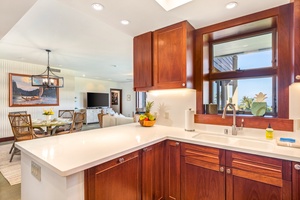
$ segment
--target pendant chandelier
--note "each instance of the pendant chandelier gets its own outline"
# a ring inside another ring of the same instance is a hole
[[[49,53],[52,51],[47,49],[45,50],[48,54],[48,63],[47,68],[42,74],[38,75],[32,75],[31,78],[31,82],[32,86],[44,87],[49,88],[63,88],[64,86],[64,78],[58,76],[53,73],[49,65]]]

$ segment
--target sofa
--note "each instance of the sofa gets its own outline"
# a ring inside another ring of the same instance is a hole
[[[100,127],[103,128],[107,127],[120,125],[125,124],[136,122],[135,121],[133,117],[126,117],[122,115],[114,114],[115,115],[105,114],[98,114],[102,116],[99,117],[98,115]]]

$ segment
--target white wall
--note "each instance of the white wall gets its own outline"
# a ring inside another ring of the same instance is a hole
[[[109,81],[105,81],[82,78],[75,77],[74,72],[75,71],[62,69],[60,73],[55,73],[58,75],[64,77],[64,88],[59,88],[59,106],[43,106],[21,107],[9,107],[9,73],[33,75],[44,73],[46,66],[14,61],[0,59],[0,129],[0,138],[10,137],[13,136],[8,118],[8,113],[14,111],[26,110],[27,112],[31,114],[33,119],[44,119],[42,113],[43,109],[53,108],[56,115],[59,109],[65,109],[86,108],[86,92],[105,92],[110,93],[110,88],[122,89],[123,93],[123,114],[127,116],[132,114],[135,108],[135,99],[131,98],[131,101],[127,101],[126,98],[127,94],[131,94],[131,97],[135,97],[132,83],[118,83]]]
[[[9,73],[24,74],[29,75],[36,74],[40,74],[46,70],[46,66],[13,61],[5,60],[0,60],[0,83],[1,81],[0,90],[0,138],[13,136],[8,118],[8,113],[14,111],[25,110],[32,115],[32,118],[45,118],[42,114],[43,109],[53,108],[55,113],[60,109],[74,109],[74,83],[73,85],[74,79],[73,72],[69,70],[61,70],[61,73],[56,74],[64,77],[65,81],[65,87],[60,89],[59,90],[59,98],[60,106],[42,106],[20,107],[9,107]]]
[[[293,83],[289,88],[289,117],[290,119],[294,119],[294,129],[296,132],[300,132],[300,83]]]
[[[75,77],[75,95],[74,99],[76,96],[75,103],[75,107],[79,109],[86,108],[86,93],[89,92],[96,92],[109,93],[110,96],[110,89],[122,89],[122,95],[123,93],[122,100],[123,104],[122,105],[122,114],[126,116],[131,116],[133,111],[135,110],[135,93],[133,90],[133,84],[132,82],[124,83],[120,83],[109,81],[91,79],[78,77]],[[131,95],[131,100],[127,102],[127,95]]]
[[[188,110],[190,108],[195,111],[196,107],[196,91],[189,89],[176,89],[172,90],[161,90],[151,91],[147,93],[147,101],[154,101],[154,105],[151,111],[152,114],[157,114],[157,118],[156,123],[160,125],[172,126],[175,127],[184,128],[185,122],[185,110]]]
[[[136,108],[135,107],[135,98],[136,100],[135,92],[133,90],[133,83],[131,82],[129,83],[123,83],[121,84],[122,92],[122,100],[123,104],[122,105],[122,109],[123,113],[122,114],[126,116],[133,116],[132,113],[134,113]]]

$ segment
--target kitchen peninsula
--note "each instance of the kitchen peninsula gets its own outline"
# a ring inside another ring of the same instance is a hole
[[[199,151],[198,147],[209,149],[210,153],[226,152],[226,156],[232,157],[242,155],[245,157],[254,155],[260,158],[265,157],[272,161],[272,165],[276,165],[282,160],[283,169],[287,164],[291,173],[291,161],[300,162],[300,149],[276,146],[275,140],[268,141],[264,139],[264,130],[246,130],[237,136],[224,135],[222,131],[224,127],[218,126],[204,126],[194,132],[187,132],[180,128],[170,127],[155,125],[154,127],[146,128],[142,127],[137,123],[130,124],[102,129],[98,129],[65,135],[21,142],[15,144],[22,152],[21,166],[22,168],[22,200],[42,199],[45,200],[72,200],[97,199],[86,194],[89,189],[85,187],[86,171],[109,161],[116,159],[122,163],[127,155],[143,150],[144,152],[148,151],[147,147],[166,141],[176,141],[174,146],[182,144],[181,149],[181,161],[188,162],[182,158],[188,158],[188,152],[195,152]],[[225,169],[222,163],[222,158],[219,164],[217,163],[218,168],[217,173],[220,174]],[[211,156],[207,163],[214,163]],[[217,156],[213,159],[221,158],[223,153]],[[277,184],[285,185],[286,180]],[[193,151],[183,151],[186,149],[193,149]],[[231,169],[233,174],[234,167],[232,164]],[[212,128],[215,133],[210,133]],[[112,188],[117,191],[120,188]],[[271,180],[278,179],[278,177]]]

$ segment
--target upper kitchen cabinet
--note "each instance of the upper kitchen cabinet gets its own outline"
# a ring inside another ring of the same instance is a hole
[[[193,47],[194,39],[193,38],[194,28],[186,21],[178,23],[152,32],[148,32],[138,36],[134,37],[134,91],[146,91],[156,89],[190,88],[193,88],[194,77],[193,76]]]
[[[300,32],[300,0],[294,0],[294,8],[293,25],[294,25],[293,32],[294,40],[293,38],[294,43],[293,48],[294,52],[293,58],[294,56],[294,76],[293,78],[294,82],[300,82],[300,40],[299,36]]]
[[[152,32],[147,32],[147,33],[134,37],[133,46],[134,44],[134,90],[137,91],[146,91],[150,89],[153,85],[153,76],[152,47]]]
[[[153,36],[153,58],[154,88],[157,89],[190,88],[193,88],[193,40],[193,36],[194,28],[186,21],[185,21],[154,31]]]

